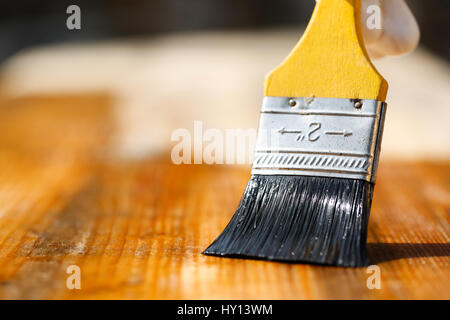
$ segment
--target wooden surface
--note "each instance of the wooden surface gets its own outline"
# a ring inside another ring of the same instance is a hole
[[[116,128],[109,98],[100,94],[93,96],[32,97],[1,101],[0,106],[0,297],[12,299],[23,298],[80,298],[197,299],[201,298],[348,299],[420,299],[450,299],[449,237],[450,163],[381,163],[369,228],[369,251],[372,262],[380,267],[382,289],[370,291],[365,284],[368,276],[365,268],[353,269],[207,257],[199,254],[221,231],[233,213],[249,177],[249,169],[221,166],[174,166],[168,156],[138,161],[126,161],[113,158],[109,149]],[[66,267],[76,264],[81,269],[81,290],[66,289]]]
[[[386,80],[381,76],[372,64],[362,41],[362,31],[360,23],[360,0],[321,0],[317,4],[308,26],[301,39],[283,63],[267,76],[265,84],[265,96],[301,97],[328,97],[356,99],[374,99],[385,102],[388,86]]]

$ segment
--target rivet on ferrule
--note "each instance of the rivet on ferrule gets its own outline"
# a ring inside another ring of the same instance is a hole
[[[296,106],[297,102],[296,103],[295,99],[291,99],[293,98],[289,99],[288,104],[289,102],[289,106],[293,107]]]
[[[354,106],[357,110],[358,109],[362,108],[363,104],[360,99],[355,99],[354,102]]]

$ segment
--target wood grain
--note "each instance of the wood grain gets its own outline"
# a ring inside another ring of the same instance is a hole
[[[317,4],[307,28],[301,39],[286,59],[266,77],[265,86],[265,96],[304,97],[325,97],[357,99],[374,99],[385,102],[388,86],[386,80],[381,76],[371,62],[366,51],[362,38],[362,34],[360,22],[360,0],[321,0]]]
[[[450,162],[422,163],[381,163],[369,229],[369,253],[373,263],[381,268],[381,290],[369,290],[366,285],[368,275],[365,268],[355,269],[220,258],[203,256],[199,253],[218,235],[234,212],[249,177],[249,169],[240,167],[195,165],[179,166],[171,164],[168,156],[138,161],[113,159],[108,148],[116,128],[108,96],[99,94],[95,96],[28,97],[0,102],[0,297],[4,299],[129,299],[214,299],[218,298],[269,299],[450,299],[449,236]],[[74,264],[81,268],[81,290],[66,289],[66,267]]]

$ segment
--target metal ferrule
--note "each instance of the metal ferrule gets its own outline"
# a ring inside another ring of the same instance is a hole
[[[356,179],[374,182],[377,168],[386,108],[386,103],[375,100],[354,100],[339,98],[307,98],[265,97],[263,101],[254,160],[252,170],[252,175],[298,175]]]

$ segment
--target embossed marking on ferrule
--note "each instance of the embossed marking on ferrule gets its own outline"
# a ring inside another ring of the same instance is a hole
[[[353,100],[336,98],[315,98],[307,103],[304,98],[265,97],[262,108],[255,157],[251,174],[270,175],[299,175],[318,176],[359,179],[374,182],[379,154],[386,104],[375,100],[360,100],[362,108],[355,108]],[[296,105],[292,107],[292,100],[296,101]]]

